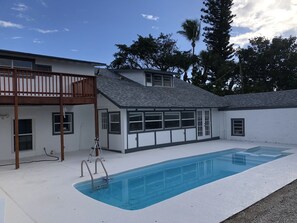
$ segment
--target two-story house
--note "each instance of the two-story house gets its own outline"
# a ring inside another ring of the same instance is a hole
[[[92,144],[95,136],[98,136],[97,99],[96,78],[94,74],[95,66],[99,66],[104,64],[96,62],[71,59],[49,56],[4,50],[0,50],[0,154],[1,160],[15,159],[16,168],[19,168],[20,158],[30,156],[43,155],[45,147],[49,151],[60,153],[61,160],[64,160],[64,155],[65,151],[71,151],[89,148]]]

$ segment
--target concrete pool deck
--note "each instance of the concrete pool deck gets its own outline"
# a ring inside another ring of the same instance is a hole
[[[64,222],[79,223],[83,222],[94,223],[121,223],[125,222],[134,223],[151,223],[210,222],[219,222],[242,210],[296,179],[297,179],[297,145],[290,145],[255,143],[249,143],[233,141],[218,140],[214,141],[197,143],[150,150],[127,154],[123,154],[104,151],[105,164],[107,171],[111,174],[171,159],[224,150],[231,148],[250,148],[258,145],[285,148],[291,148],[285,152],[293,153],[292,155],[270,162],[229,177],[207,184],[143,209],[134,211],[123,210],[94,200],[83,195],[74,188],[73,184],[90,179],[85,169],[85,177],[80,178],[80,161],[87,158],[88,151],[80,151],[65,154],[65,162],[49,162],[22,164],[20,170],[14,170],[14,166],[0,167],[0,199],[4,200],[4,215],[5,223],[29,223],[36,222],[41,223]],[[96,178],[104,175],[101,168],[98,175],[94,175]],[[90,169],[94,171],[94,163],[90,163]]]

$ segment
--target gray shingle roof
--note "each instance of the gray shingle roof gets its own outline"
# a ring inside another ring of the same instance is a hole
[[[297,107],[297,89],[292,90],[280,91],[275,92],[255,93],[245,94],[233,95],[229,95],[224,97],[225,103],[229,105],[228,106],[225,110],[249,109],[253,109],[276,108],[280,108]]]
[[[209,92],[178,79],[174,78],[174,87],[147,87],[117,75],[112,74],[108,78],[107,75],[98,76],[97,81],[97,87],[99,91],[115,104],[119,107],[126,108],[130,107],[137,108],[212,108],[224,107],[224,99]]]

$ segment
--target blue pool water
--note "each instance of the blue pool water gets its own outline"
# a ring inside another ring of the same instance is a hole
[[[91,181],[82,182],[74,185],[77,190],[94,199],[116,207],[128,210],[134,210],[141,209],[177,195],[189,190],[225,177],[236,174],[261,164],[289,155],[289,153],[283,152],[284,149],[261,147],[257,147],[246,150],[240,149],[233,149],[185,158],[172,160],[124,172],[110,176],[109,184],[102,178],[95,180],[95,184],[96,190],[92,190]]]

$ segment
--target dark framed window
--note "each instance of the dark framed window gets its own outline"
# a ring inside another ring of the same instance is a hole
[[[113,113],[109,113],[109,133],[114,134],[120,134],[121,132],[120,114],[120,113],[121,112],[111,112]]]
[[[132,132],[143,131],[143,113],[141,112],[129,112],[129,116],[128,114],[129,120],[129,132]]]
[[[146,73],[146,85],[148,86],[152,86],[152,77],[151,73]]]
[[[49,65],[35,64],[35,70],[40,71],[51,72],[52,70],[52,66]]]
[[[195,125],[195,111],[182,111],[181,113],[181,117],[182,127],[194,127]]]
[[[153,75],[153,86],[162,86],[162,76],[160,75]]]
[[[106,112],[102,112],[101,115],[101,128],[103,129],[107,129],[108,127],[108,113]]]
[[[25,69],[31,69],[33,68],[34,60],[23,58],[16,58],[8,57],[2,56],[4,57],[0,57],[0,67],[16,68]]]
[[[179,128],[180,126],[180,112],[165,112],[164,115],[164,125],[165,129],[174,128]]]
[[[231,119],[231,135],[234,136],[245,136],[245,122],[243,118],[237,118],[235,119]]]
[[[11,68],[12,66],[12,60],[11,59],[1,58],[0,59],[0,67],[6,67]]]
[[[163,76],[163,86],[168,87],[172,87],[172,77],[170,76]]]
[[[22,68],[28,69],[32,69],[33,65],[33,62],[32,61],[18,60],[13,60],[13,68],[19,68],[24,69]]]
[[[19,128],[19,151],[22,151],[33,150],[33,142],[32,123],[32,119],[20,119],[18,123]],[[15,128],[14,130],[14,136],[15,134]],[[15,149],[15,144],[14,147]]]
[[[73,112],[66,112],[63,117],[63,126],[64,134],[73,134],[74,132],[74,117]],[[60,119],[60,113],[52,113],[52,121],[53,135],[60,135],[61,132],[60,131],[61,122]]]
[[[145,115],[145,129],[148,130],[153,130],[162,129],[163,127],[163,123],[162,112],[146,112]]]

